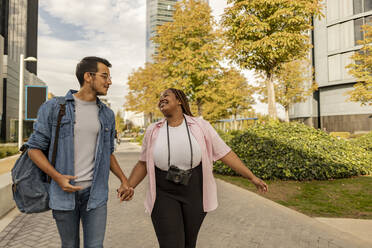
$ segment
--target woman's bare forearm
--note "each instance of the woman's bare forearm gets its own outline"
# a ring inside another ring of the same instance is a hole
[[[220,161],[221,161],[228,166],[233,170],[242,176],[250,180],[251,180],[256,177],[244,164],[239,158],[233,151],[230,151],[229,153],[220,159]]]
[[[110,168],[111,172],[113,172],[116,177],[120,180],[122,184],[128,184],[128,181],[124,173],[120,167],[116,158],[113,154],[111,154],[110,159]]]
[[[139,161],[138,161],[136,165],[134,167],[132,171],[128,180],[130,186],[134,188],[144,179],[147,174],[146,163],[147,162]]]

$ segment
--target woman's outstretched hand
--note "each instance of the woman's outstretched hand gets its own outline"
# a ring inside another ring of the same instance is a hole
[[[251,180],[251,181],[256,187],[259,191],[264,193],[268,191],[268,187],[266,183],[264,181],[257,177],[253,177]]]

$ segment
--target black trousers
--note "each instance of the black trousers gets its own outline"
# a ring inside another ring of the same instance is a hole
[[[187,186],[176,184],[166,179],[167,172],[161,170],[156,167],[155,171],[156,177],[156,201],[151,216],[154,228],[156,233],[160,248],[195,248],[199,230],[206,214],[203,209],[202,176],[202,166],[200,165],[193,169],[193,173]]]

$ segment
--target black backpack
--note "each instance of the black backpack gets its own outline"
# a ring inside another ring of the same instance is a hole
[[[40,170],[28,156],[28,149],[27,145],[23,145],[20,150],[22,152],[11,171],[12,179],[13,183],[12,188],[14,201],[19,210],[24,213],[37,213],[49,210],[49,188],[51,179],[42,171]],[[55,165],[56,156],[58,145],[58,139],[61,120],[65,113],[65,97],[57,97],[57,103],[60,107],[58,116],[56,132],[54,144],[51,165]]]

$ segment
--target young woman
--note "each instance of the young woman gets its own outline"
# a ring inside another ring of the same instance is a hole
[[[161,95],[158,105],[165,118],[160,121],[149,126],[145,134],[142,147],[142,152],[139,160],[133,169],[128,182],[132,187],[136,187],[148,173],[149,177],[149,189],[145,203],[146,211],[150,213],[160,248],[195,248],[198,233],[206,213],[217,208],[217,198],[216,185],[213,175],[213,161],[220,160],[242,176],[248,179],[262,192],[266,192],[268,188],[265,182],[258,178],[248,169],[231,149],[227,146],[214,129],[208,122],[200,118],[193,117],[185,94],[180,90],[171,88],[164,91]]]

